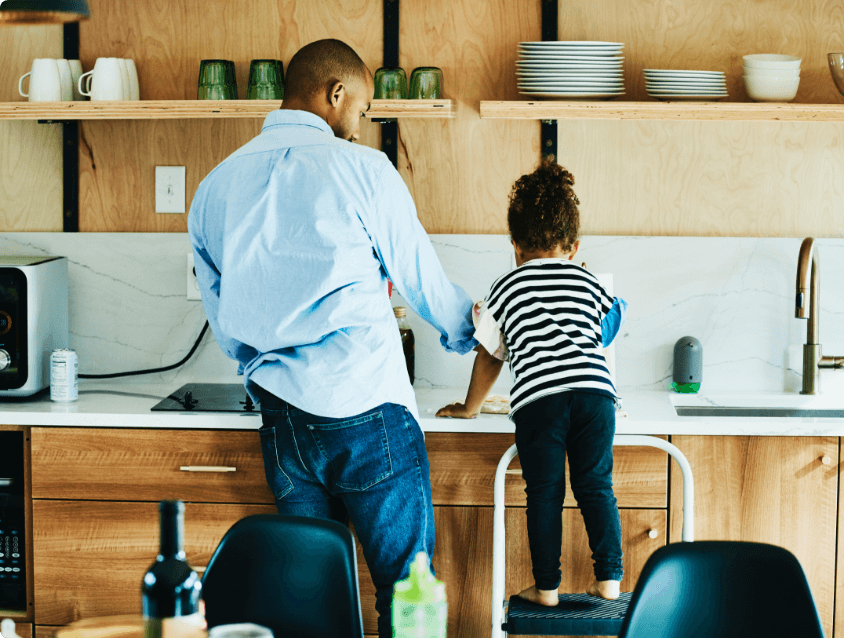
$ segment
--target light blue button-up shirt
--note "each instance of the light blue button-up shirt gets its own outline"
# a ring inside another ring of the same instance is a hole
[[[476,345],[471,318],[472,302],[466,293],[447,279],[427,235],[418,220],[414,203],[401,177],[383,153],[336,138],[325,121],[308,111],[276,110],[267,116],[260,134],[223,161],[201,183],[191,204],[188,226],[204,308],[217,342],[228,356],[238,361],[247,391],[256,400],[255,383],[302,410],[322,416],[340,418],[359,414],[387,402],[405,405],[418,420],[418,409],[408,377],[396,321],[387,294],[387,277],[411,308],[440,332],[445,350],[466,353]]]

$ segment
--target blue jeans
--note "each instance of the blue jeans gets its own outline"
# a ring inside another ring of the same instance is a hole
[[[260,431],[266,477],[280,514],[327,518],[346,524],[352,521],[376,590],[379,638],[390,638],[392,634],[390,609],[394,582],[407,577],[416,552],[425,551],[432,558],[436,544],[428,458],[421,429],[407,408],[389,402],[360,415],[336,419],[306,413],[264,390],[259,389],[263,426]]]
[[[515,439],[526,485],[527,505],[526,513],[528,536],[534,578],[538,589],[549,590],[557,589],[561,583],[560,556],[562,533],[562,515],[565,492],[565,458],[568,453],[571,487],[583,516],[597,580],[621,580],[623,575],[620,519],[612,485],[613,453],[612,446],[615,430],[615,406],[611,396],[577,391],[566,391],[545,396],[522,407],[514,414],[516,429]]]

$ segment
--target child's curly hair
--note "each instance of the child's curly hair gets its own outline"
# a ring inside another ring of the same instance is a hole
[[[515,182],[509,200],[508,223],[512,240],[523,250],[553,250],[558,244],[565,253],[570,251],[579,234],[579,212],[577,207],[580,203],[572,188],[574,181],[573,175],[564,168],[547,160],[543,160],[537,169],[532,173],[524,175]]]

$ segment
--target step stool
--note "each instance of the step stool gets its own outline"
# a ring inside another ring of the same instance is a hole
[[[508,601],[504,599],[505,575],[505,527],[504,520],[505,504],[504,491],[506,473],[521,473],[507,468],[517,452],[517,447],[513,444],[500,459],[496,472],[494,486],[494,508],[492,598],[492,638],[501,638],[512,635],[568,636],[572,635],[597,636],[618,635],[632,593],[622,593],[617,600],[609,601],[584,594],[560,594],[558,607],[546,607],[537,605],[513,596]],[[683,477],[683,517],[682,542],[692,542],[694,534],[694,489],[691,468],[683,453],[669,442],[653,436],[637,435],[615,435],[613,446],[649,446],[664,450],[679,464]]]

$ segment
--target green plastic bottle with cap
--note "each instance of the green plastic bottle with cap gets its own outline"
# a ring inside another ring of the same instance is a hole
[[[392,625],[394,638],[446,638],[447,620],[447,604],[444,583],[436,579],[429,569],[429,558],[425,552],[418,552],[412,564],[408,578],[395,582],[392,605]]]

